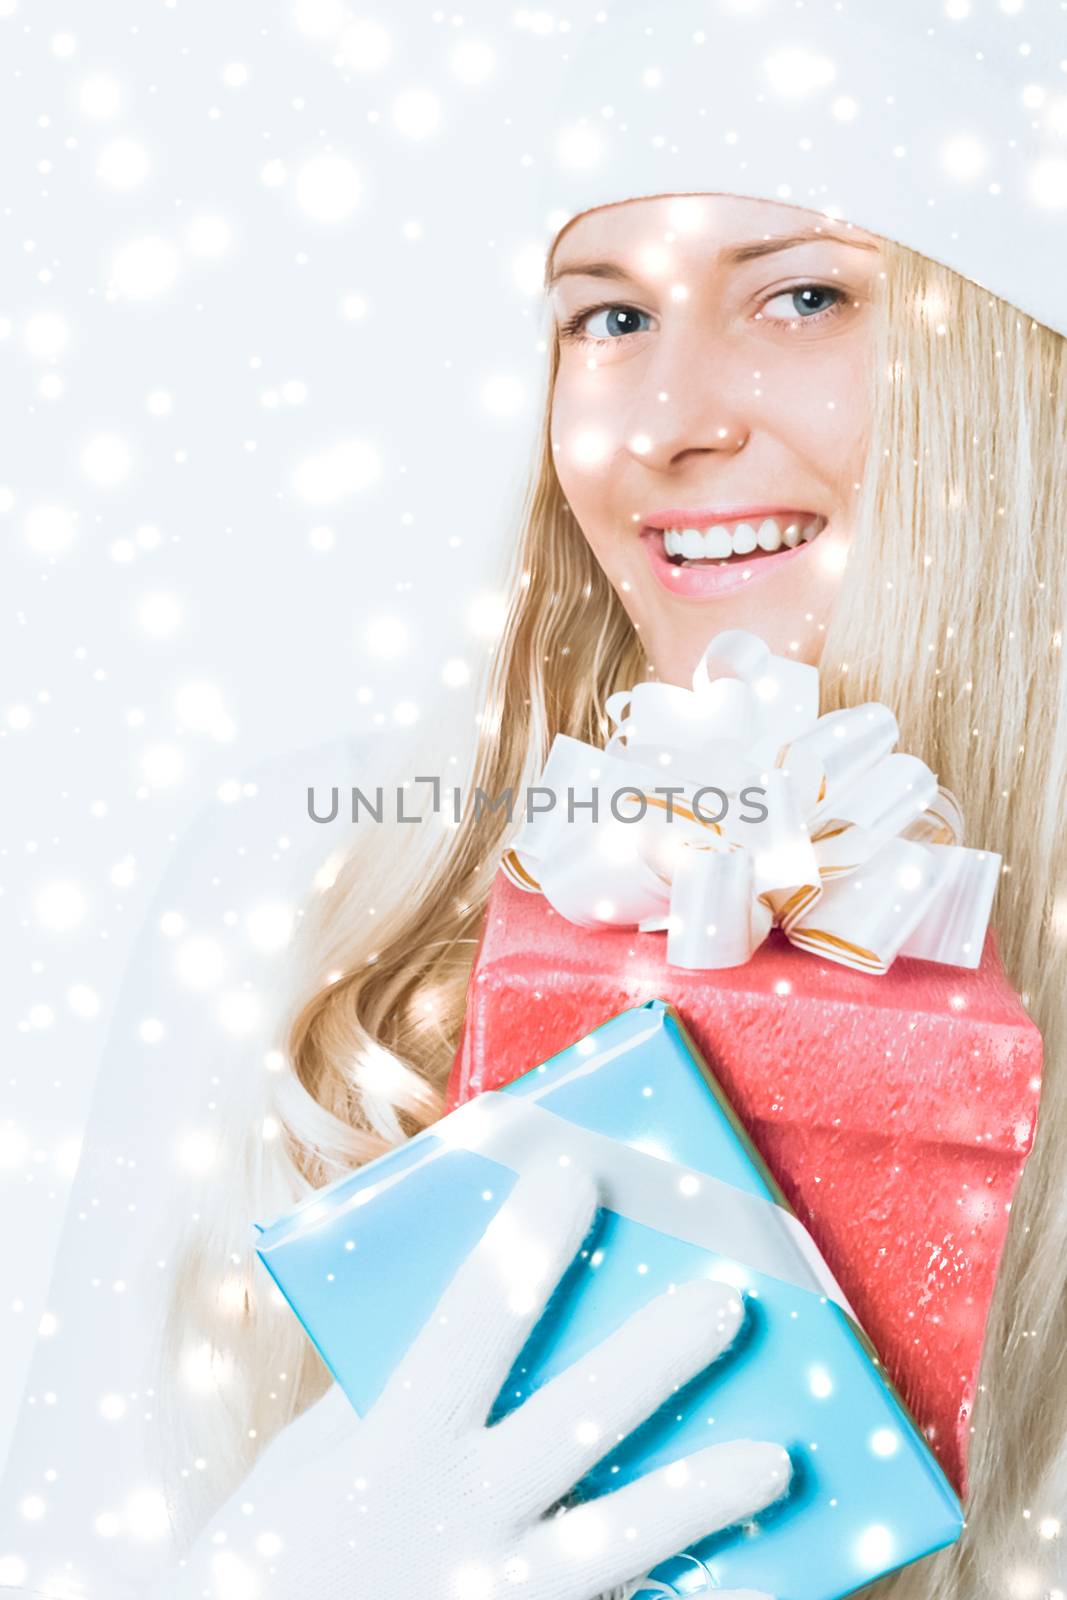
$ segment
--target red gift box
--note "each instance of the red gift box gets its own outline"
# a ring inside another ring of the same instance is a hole
[[[471,974],[465,1022],[448,1089],[448,1108],[508,1082],[564,1048],[619,1011],[657,997],[673,1003],[799,1217],[807,1226],[949,1477],[963,1493],[970,1417],[990,1299],[1007,1229],[1011,1199],[1033,1140],[1042,1060],[1042,1038],[1005,975],[991,930],[977,970],[900,957],[884,976],[858,972],[795,948],[775,929],[745,966],[695,972],[666,964],[664,934],[577,927],[555,912],[542,895],[521,891],[497,873]]]

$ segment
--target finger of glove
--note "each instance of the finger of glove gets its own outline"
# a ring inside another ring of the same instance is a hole
[[[521,1553],[540,1589],[551,1600],[589,1600],[612,1585],[624,1583],[706,1536],[753,1516],[785,1493],[792,1472],[788,1453],[776,1444],[740,1440],[708,1447],[664,1468],[660,1468],[611,1493],[540,1521],[521,1541]]]
[[[744,1315],[741,1299],[731,1286],[706,1278],[689,1281],[660,1295],[636,1311],[594,1349],[550,1381],[490,1430],[491,1449],[497,1456],[497,1470],[522,1483],[524,1504],[530,1513],[540,1511],[564,1494],[600,1459],[677,1390],[712,1362],[734,1339]]]
[[[415,1402],[428,1420],[460,1427],[482,1424],[510,1369],[558,1281],[571,1262],[591,1224],[597,1206],[597,1187],[590,1173],[572,1163],[563,1167],[555,1157],[540,1158],[519,1178],[472,1251],[457,1270],[416,1339],[392,1375],[378,1405]]]

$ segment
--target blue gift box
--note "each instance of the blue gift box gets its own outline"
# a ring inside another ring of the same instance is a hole
[[[883,1370],[814,1244],[793,1214],[671,1005],[656,999],[620,1013],[505,1088],[478,1097],[397,1149],[319,1191],[255,1232],[257,1252],[358,1413],[365,1413],[512,1187],[525,1159],[548,1143],[596,1172],[604,1200],[590,1235],[507,1377],[489,1418],[494,1421],[595,1346],[631,1313],[671,1284],[702,1275],[726,1280],[742,1292],[746,1318],[731,1349],[597,1464],[577,1488],[581,1495],[601,1493],[711,1443],[742,1437],[775,1441],[789,1449],[794,1471],[788,1496],[754,1520],[708,1538],[657,1570],[657,1591],[696,1596],[720,1587],[764,1589],[784,1600],[833,1600],[958,1538],[963,1524],[959,1501]]]

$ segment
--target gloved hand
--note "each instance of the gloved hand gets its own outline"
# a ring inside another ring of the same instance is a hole
[[[241,1550],[228,1532],[214,1540],[214,1587],[205,1587],[204,1551],[197,1547],[181,1584],[163,1591],[172,1600],[234,1594],[306,1600],[590,1600],[617,1585],[627,1585],[700,1537],[754,1515],[785,1492],[791,1472],[788,1454],[776,1444],[741,1441],[713,1445],[584,1504],[550,1510],[604,1454],[730,1345],[743,1318],[741,1300],[732,1288],[706,1278],[683,1283],[636,1312],[603,1343],[492,1426],[485,1425],[488,1412],[547,1299],[590,1228],[598,1198],[590,1175],[552,1159],[522,1175],[375,1402],[301,1472],[298,1481],[274,1489],[266,1501],[249,1492],[256,1471],[239,1491]]]

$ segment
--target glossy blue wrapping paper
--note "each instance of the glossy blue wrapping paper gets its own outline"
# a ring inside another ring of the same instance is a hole
[[[611,1489],[708,1444],[741,1437],[778,1441],[789,1450],[795,1470],[786,1499],[748,1524],[708,1538],[657,1570],[655,1594],[708,1595],[718,1588],[760,1589],[784,1600],[832,1600],[957,1538],[963,1515],[955,1494],[850,1315],[809,1240],[802,1240],[830,1290],[822,1294],[803,1263],[789,1267],[799,1226],[669,1003],[653,1000],[613,1016],[592,1033],[498,1092],[510,1101],[529,1100],[609,1156],[613,1147],[664,1200],[651,1210],[658,1225],[605,1207],[505,1382],[490,1416],[495,1420],[596,1345],[629,1314],[673,1283],[702,1275],[722,1278],[742,1291],[746,1318],[732,1349],[592,1469],[578,1488],[588,1495]],[[503,1160],[490,1135],[478,1149],[451,1147],[445,1123],[499,1097],[489,1094],[374,1162],[330,1185],[256,1231],[258,1253],[358,1413],[368,1410],[445,1287],[509,1193],[522,1160],[511,1137]],[[678,1237],[661,1224],[676,1206],[680,1167],[692,1192],[703,1173],[711,1187]],[[734,1253],[732,1205],[765,1233],[767,1249]],[[752,1267],[753,1254],[776,1265],[773,1272]]]

